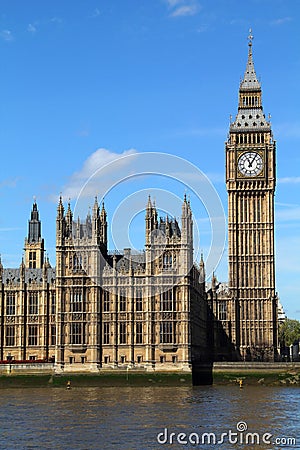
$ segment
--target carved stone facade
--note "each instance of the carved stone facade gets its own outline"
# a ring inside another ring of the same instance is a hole
[[[228,194],[228,243],[229,265],[229,283],[225,290],[222,283],[218,287],[215,279],[209,292],[215,317],[231,344],[228,348],[227,355],[232,359],[255,360],[275,360],[277,349],[277,295],[275,289],[274,221],[274,198],[276,178],[275,167],[275,146],[270,123],[263,112],[261,87],[254,68],[252,53],[252,37],[250,33],[248,59],[244,77],[240,85],[238,111],[236,118],[231,124],[225,150],[226,156],[226,182]],[[226,358],[226,338],[215,347],[215,352],[218,359]]]
[[[48,259],[44,260],[44,241],[41,237],[41,227],[36,202],[34,202],[28,228],[28,235],[25,241],[25,253],[19,268],[15,269],[4,269],[0,261],[0,315],[1,321],[0,360],[54,360],[56,339],[56,319],[55,315],[56,307],[56,276],[55,269],[51,268]]]
[[[185,198],[182,205],[181,228],[176,220],[158,218],[156,208],[149,198],[146,210],[146,242],[145,251],[139,254],[132,254],[129,248],[121,252],[109,253],[107,249],[107,221],[104,206],[100,209],[96,198],[91,217],[89,213],[84,222],[74,222],[69,203],[66,213],[61,199],[58,206],[56,224],[56,268],[52,269],[47,258],[41,267],[44,249],[40,234],[40,225],[36,203],[32,206],[35,218],[39,223],[39,231],[32,240],[32,217],[29,223],[29,237],[25,239],[25,257],[27,268],[23,261],[19,269],[1,269],[0,275],[1,287],[1,360],[55,360],[57,371],[97,371],[102,369],[129,368],[139,368],[145,370],[182,370],[191,371],[193,364],[207,359],[207,319],[208,313],[206,300],[204,264],[202,259],[198,268],[193,262],[193,243],[192,214],[189,202]]]

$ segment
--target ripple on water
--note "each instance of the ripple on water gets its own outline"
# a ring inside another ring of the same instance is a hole
[[[299,438],[297,449],[300,448],[299,426],[297,418],[300,412],[299,399],[299,390],[295,388],[246,387],[242,390],[235,386],[183,387],[156,387],[74,388],[70,391],[55,388],[35,389],[2,389],[0,399],[1,449],[75,449],[87,450],[100,449],[145,449],[168,448],[157,443],[156,435],[167,427],[170,432],[200,433],[213,432],[219,435],[229,429],[236,430],[236,425],[240,420],[247,423],[249,431],[261,433],[268,432],[278,436]],[[190,448],[176,445],[171,448]],[[224,444],[221,448],[225,450],[230,449]]]

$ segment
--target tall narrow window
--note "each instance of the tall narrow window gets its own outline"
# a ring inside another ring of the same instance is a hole
[[[165,321],[160,323],[160,343],[174,343],[175,341],[173,322],[169,321]]]
[[[226,301],[219,301],[219,320],[227,320],[227,306]]]
[[[143,323],[141,322],[136,322],[136,344],[142,344],[143,342]]]
[[[258,314],[258,319],[261,320],[264,318],[264,304],[263,300],[258,300],[259,313]]]
[[[55,344],[56,346],[56,325],[51,325],[50,332],[50,345],[54,346]]]
[[[135,308],[136,311],[139,312],[143,310],[143,292],[141,288],[137,288],[136,291]]]
[[[161,311],[172,311],[173,309],[173,291],[171,288],[170,290],[164,291],[161,295]]]
[[[105,312],[109,312],[110,310],[110,301],[109,292],[105,290],[103,290],[103,311]]]
[[[53,293],[52,291],[51,298],[51,313],[53,316],[56,312],[56,295],[55,290]]]
[[[122,312],[126,311],[126,290],[122,288],[120,291],[119,302],[119,311]]]
[[[103,325],[103,344],[109,344],[110,342],[110,323],[108,322],[104,322]]]
[[[28,312],[30,315],[34,315],[38,314],[38,292],[29,292],[29,299]]]
[[[120,322],[119,327],[119,343],[122,344],[126,344],[127,340],[127,334],[126,336],[127,329],[126,322]]]
[[[173,261],[172,254],[168,252],[163,255],[163,267],[164,269],[168,269],[172,267],[173,263]]]
[[[34,325],[30,325],[29,327],[28,325],[28,346],[37,346],[38,344],[38,326]]]
[[[15,344],[15,327],[13,326],[7,326],[6,329],[6,346],[14,346]]]
[[[8,292],[6,296],[6,315],[15,315],[16,310],[15,299],[15,293],[13,292]]]
[[[75,289],[71,292],[70,305],[70,311],[73,312],[83,312],[83,301],[82,290],[80,289]]]
[[[29,251],[29,268],[36,268],[36,251]]]
[[[84,344],[84,327],[83,323],[78,322],[74,322],[70,324],[70,344],[76,345],[77,344]]]
[[[241,320],[244,320],[245,318],[244,305],[244,301],[241,301],[240,306],[240,316]]]
[[[73,257],[73,269],[74,271],[78,271],[82,269],[82,256],[79,254],[75,254]]]

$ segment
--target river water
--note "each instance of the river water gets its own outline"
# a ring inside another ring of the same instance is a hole
[[[293,388],[246,386],[241,390],[238,386],[176,387],[82,387],[69,390],[62,388],[9,388],[0,390],[0,449],[79,449],[83,450],[100,449],[117,449],[200,448],[215,448],[226,449],[241,448],[254,449],[267,448],[271,449],[288,448],[300,449],[300,388]],[[204,433],[211,433],[209,437]]]

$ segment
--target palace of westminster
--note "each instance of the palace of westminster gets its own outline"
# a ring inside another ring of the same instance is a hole
[[[3,268],[0,261],[0,361],[54,361],[56,371],[97,371],[106,369],[137,368],[144,370],[191,371],[194,364],[209,361],[276,361],[278,344],[278,300],[275,288],[274,235],[275,147],[270,123],[263,113],[261,87],[254,68],[252,53],[252,36],[250,35],[246,71],[240,84],[238,110],[235,120],[231,122],[225,148],[228,201],[228,283],[220,283],[214,274],[210,283],[205,281],[205,268],[203,257],[198,264],[193,261],[193,220],[190,202],[184,196],[180,224],[175,219],[159,218],[155,204],[150,198],[145,200],[145,251],[137,256],[127,249],[122,252],[109,252],[107,238],[107,217],[104,204],[99,205],[96,197],[92,210],[84,221],[74,221],[70,204],[65,208],[60,197],[56,220],[56,267],[51,267],[45,252],[37,203],[33,203],[21,266],[17,268]]]

